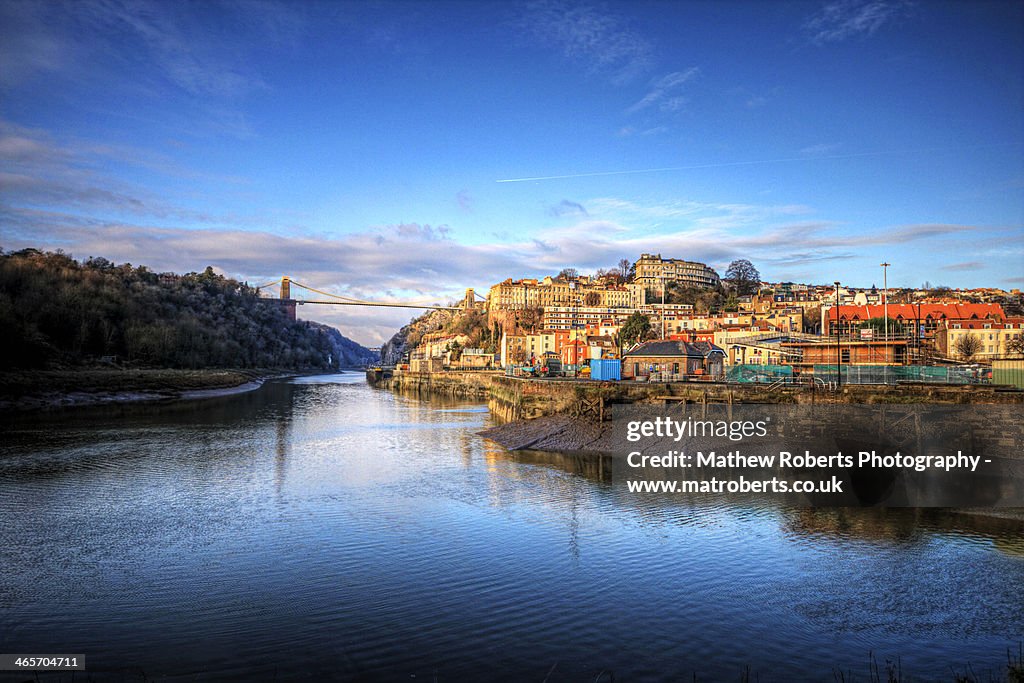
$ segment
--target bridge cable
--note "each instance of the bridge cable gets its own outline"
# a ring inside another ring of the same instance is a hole
[[[326,296],[348,302],[362,304],[380,304],[381,302],[374,302],[335,294],[308,286],[293,280],[292,284],[307,290]],[[421,305],[416,302],[384,302],[385,303],[399,305]],[[431,302],[431,306],[436,305]]]

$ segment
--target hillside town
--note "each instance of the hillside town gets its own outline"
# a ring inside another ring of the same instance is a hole
[[[1024,314],[1021,291],[990,288],[959,290],[925,285],[920,288],[853,287],[837,282],[823,285],[765,282],[749,260],[734,261],[722,277],[707,264],[644,253],[634,263],[624,259],[614,267],[588,276],[570,268],[541,279],[506,279],[491,286],[485,298],[468,289],[456,315],[424,315],[395,362],[411,372],[487,369],[518,376],[561,377],[601,380],[862,383],[937,382],[954,383],[1017,382],[1024,366]]]

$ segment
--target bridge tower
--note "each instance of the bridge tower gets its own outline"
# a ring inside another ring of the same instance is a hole
[[[288,276],[281,277],[280,296],[280,303],[290,321],[296,321],[297,302],[290,297],[290,286],[291,282]]]

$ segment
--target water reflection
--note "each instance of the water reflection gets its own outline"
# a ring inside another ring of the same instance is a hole
[[[995,519],[945,510],[809,510],[756,501],[642,499],[623,495],[612,484],[607,459],[572,453],[508,452],[475,435],[494,420],[479,404],[394,394],[365,387],[359,375],[269,383],[256,393],[185,404],[123,407],[17,419],[6,427],[0,458],[0,651],[85,651],[93,677],[119,679],[126,666],[172,680],[334,679],[339,680],[541,680],[593,680],[603,670],[629,681],[736,679],[747,664],[765,680],[829,680],[836,669],[865,673],[870,650],[881,660],[898,657],[917,680],[947,679],[950,666],[972,665],[979,675],[999,669],[1024,632],[1022,529],[1020,519]]]
[[[691,509],[704,499],[713,507],[726,506],[760,509],[767,513],[777,511],[784,519],[783,528],[789,533],[879,541],[912,543],[930,534],[946,534],[987,539],[996,548],[1014,554],[1024,539],[1024,509],[984,509],[962,510],[939,508],[814,508],[785,506],[770,498],[752,498],[738,506],[734,498],[723,496],[635,496],[625,495],[618,502],[638,515],[653,514],[662,516],[666,507]],[[527,450],[510,452],[489,441],[488,457],[495,461],[501,460],[522,465],[541,466],[584,478],[611,491],[613,456],[585,452],[563,453]]]

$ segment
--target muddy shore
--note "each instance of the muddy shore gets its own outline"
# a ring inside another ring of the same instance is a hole
[[[85,368],[64,370],[24,371],[0,373],[0,413],[29,412],[115,404],[188,400],[224,396],[258,389],[267,379],[295,374],[263,370],[202,370]]]
[[[574,453],[586,456],[600,457],[623,452],[621,440],[616,440],[612,432],[612,424],[608,422],[601,423],[565,415],[555,415],[528,420],[519,420],[506,423],[480,431],[479,435],[511,451],[538,451],[556,453]],[[947,512],[968,517],[998,519],[1014,522],[1024,522],[1024,508],[984,508],[974,507],[970,508],[946,508]]]
[[[479,434],[509,450],[567,451],[571,452],[588,451],[597,453],[608,452],[612,449],[611,436],[611,422],[598,423],[566,415],[553,415],[529,420],[513,421],[483,430]]]

